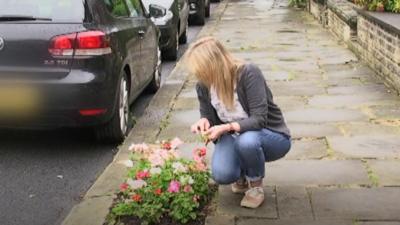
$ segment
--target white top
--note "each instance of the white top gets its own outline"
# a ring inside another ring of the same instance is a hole
[[[215,88],[212,87],[210,91],[211,99],[211,103],[214,108],[215,109],[220,120],[225,123],[228,123],[241,120],[249,117],[247,113],[244,110],[238,99],[238,96],[236,90],[234,92],[234,109],[232,110],[227,109],[223,103],[218,97]]]

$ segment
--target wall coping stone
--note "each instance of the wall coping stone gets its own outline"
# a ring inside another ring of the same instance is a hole
[[[382,13],[378,12],[372,12],[360,9],[356,9],[357,12],[364,17],[369,20],[372,21],[382,27],[390,33],[391,33],[399,37],[400,37],[400,14],[386,12]]]
[[[346,0],[328,0],[327,3],[328,8],[334,12],[341,19],[347,24],[349,25],[351,29],[357,29],[357,17],[358,13],[355,9],[356,6],[352,3]]]

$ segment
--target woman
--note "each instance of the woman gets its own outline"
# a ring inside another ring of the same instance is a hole
[[[262,73],[258,67],[252,64],[246,64],[229,53],[219,41],[212,37],[205,37],[194,43],[189,49],[186,56],[186,63],[189,70],[199,79],[196,87],[200,106],[201,119],[190,127],[192,132],[202,134],[215,143],[215,150],[212,160],[212,174],[215,181],[220,184],[232,184],[232,192],[237,193],[246,193],[241,202],[241,206],[251,208],[258,208],[264,202],[264,194],[262,186],[265,173],[265,163],[279,159],[286,155],[291,146],[290,132],[286,125],[280,109],[273,101],[273,96],[265,81]]]

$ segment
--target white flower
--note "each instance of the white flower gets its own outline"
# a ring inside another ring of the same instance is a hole
[[[161,168],[157,167],[154,167],[150,169],[151,176],[152,175],[160,174],[162,172]]]
[[[190,176],[189,175],[188,184],[192,185],[194,183],[194,179]]]
[[[193,178],[190,176],[182,176],[179,181],[184,185],[188,185],[186,184],[192,185],[194,182]]]
[[[145,181],[141,180],[134,180],[130,178],[129,178],[126,183],[130,186],[132,190],[136,190],[146,186],[148,184]]]
[[[174,173],[178,173],[182,172],[183,173],[187,172],[187,168],[181,163],[180,162],[176,162],[172,164],[172,166],[174,169]]]

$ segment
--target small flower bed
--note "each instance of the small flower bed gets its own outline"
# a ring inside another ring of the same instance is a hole
[[[209,184],[210,174],[205,160],[206,152],[206,148],[201,148],[193,150],[193,160],[187,160],[179,157],[177,148],[182,143],[178,138],[170,142],[163,142],[157,145],[152,145],[140,144],[131,146],[132,158],[131,167],[128,172],[128,178],[120,187],[120,191],[118,199],[111,211],[109,222],[108,224],[118,224],[117,221],[123,217],[132,217],[140,220],[141,224],[160,224],[160,221],[166,218],[175,222],[183,224],[195,219],[199,216],[200,208],[208,202],[210,193]]]
[[[400,13],[400,0],[352,0],[355,4],[360,6],[367,10],[372,11],[385,12],[389,12]]]

